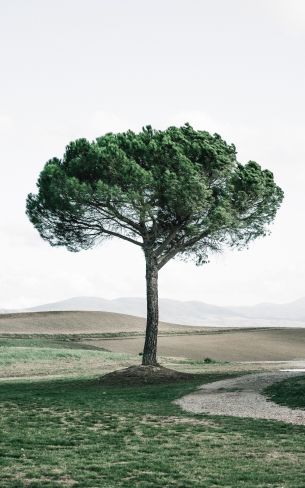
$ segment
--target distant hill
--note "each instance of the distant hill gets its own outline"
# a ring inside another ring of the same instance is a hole
[[[29,312],[2,314],[0,316],[0,333],[5,334],[86,334],[107,333],[124,332],[122,333],[139,332],[144,333],[145,329],[145,318],[108,312],[84,311],[51,311],[49,312]],[[182,331],[186,329],[191,329],[183,325],[169,324],[162,322],[160,324],[160,331],[167,332]]]
[[[305,297],[298,300],[285,304],[262,303],[254,306],[234,306],[224,307],[207,304],[199,301],[182,301],[167,299],[160,299],[160,319],[165,322],[179,324],[203,326],[252,327],[280,326],[285,327],[305,327]],[[102,311],[142,317],[146,317],[146,298],[126,297],[110,300],[98,297],[74,297],[66,300],[41,305],[24,310],[16,310],[11,312],[34,312],[57,311]],[[10,312],[2,310],[2,314]]]
[[[260,318],[269,319],[267,318],[277,319],[296,320],[305,322],[305,297],[299,299],[289,303],[284,304],[264,303],[258,304],[254,306],[242,307],[230,307],[230,310],[238,314],[246,316],[250,318]]]

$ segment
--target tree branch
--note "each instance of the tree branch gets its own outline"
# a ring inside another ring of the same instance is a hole
[[[159,270],[171,259],[180,251],[179,247],[175,248],[174,248],[163,257],[158,263],[158,270]]]
[[[205,230],[205,231],[201,233],[197,236],[185,242],[183,242],[179,244],[179,241],[173,244],[173,246],[168,252],[164,254],[159,262],[158,267],[159,270],[171,259],[180,252],[183,251],[188,248],[195,244],[203,238],[208,236],[209,234],[208,230]],[[183,240],[183,236],[180,240],[180,241]]]
[[[143,243],[142,243],[131,238],[118,233],[113,231],[108,230],[102,227],[101,226],[100,230],[105,233],[115,237],[117,237],[132,243],[137,245],[141,247],[143,247]]]
[[[127,217],[117,210],[115,206],[114,206],[109,202],[105,203],[104,205],[97,199],[91,199],[94,203],[93,207],[103,211],[104,212],[108,211],[108,215],[113,217],[114,216],[123,222],[131,227],[133,231],[142,236],[142,228],[140,224],[138,224]]]
[[[155,253],[157,257],[161,255],[164,250],[165,250],[167,246],[174,238],[179,230],[181,230],[181,228],[177,227],[171,231],[163,242],[157,249]]]
[[[111,236],[120,238],[136,245],[143,247],[143,243],[140,242],[132,238],[114,231],[107,229],[99,223],[94,224],[91,219],[87,220],[86,218],[78,219],[70,215],[68,220],[66,223],[68,229],[70,223],[73,222],[79,227],[81,226],[85,231],[91,230],[95,231],[99,233],[104,233]],[[72,230],[73,228],[73,223],[72,225]],[[98,236],[100,234],[97,234],[97,238]]]

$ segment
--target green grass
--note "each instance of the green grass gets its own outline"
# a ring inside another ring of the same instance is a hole
[[[273,401],[279,404],[285,405],[294,408],[298,408],[305,409],[305,375],[300,377],[290,378],[278,383],[276,383],[266,389],[264,393]]]
[[[29,486],[33,488],[72,486],[84,487],[153,488],[173,487],[178,488],[215,487],[238,488],[279,487],[304,488],[305,458],[304,446],[305,428],[275,422],[191,415],[183,412],[171,401],[192,390],[198,385],[222,377],[205,374],[190,382],[161,386],[123,387],[106,387],[94,380],[63,380],[40,382],[20,382],[0,385],[0,425],[1,429],[0,450],[0,486],[15,488]]]
[[[0,383],[0,488],[47,487],[119,488],[304,488],[305,466],[305,428],[277,422],[235,418],[194,415],[184,412],[171,401],[197,388],[200,384],[229,376],[228,374],[205,373],[190,381],[172,384],[125,387],[104,386],[92,375],[129,364],[137,359],[125,354],[116,354],[105,351],[78,349],[75,342],[61,338],[26,337],[22,338],[2,338],[0,342],[0,364],[2,373],[11,371],[15,374],[72,373],[79,377],[60,379],[22,379]],[[276,385],[278,398],[287,399],[295,391],[295,397],[300,399],[305,389],[304,379],[297,379]],[[203,362],[189,360],[177,365],[205,370],[208,366]]]
[[[0,378],[4,378],[28,376],[32,377],[47,376],[59,376],[84,375],[102,373],[113,368],[115,363],[119,367],[134,363],[137,358],[133,358],[130,354],[120,353],[113,353],[102,349],[89,347],[76,349],[73,343],[70,348],[68,342],[64,344],[47,339],[9,339],[6,341],[2,340],[0,344]]]
[[[56,361],[60,360],[71,361],[75,361],[100,359],[113,361],[115,359],[121,359],[123,360],[131,358],[131,355],[122,353],[113,353],[106,351],[87,350],[77,349],[63,349],[47,347],[14,347],[0,347],[0,367],[13,365],[16,367],[20,362],[23,366],[27,363],[33,363],[41,361]]]
[[[48,347],[65,349],[63,348],[74,349],[84,349],[91,350],[95,349],[102,350],[104,349],[96,347],[94,345],[90,345],[76,342],[76,340],[66,336],[61,336],[56,339],[54,337],[42,336],[33,336],[25,335],[22,337],[6,337],[0,336],[0,347],[30,347],[43,348]]]

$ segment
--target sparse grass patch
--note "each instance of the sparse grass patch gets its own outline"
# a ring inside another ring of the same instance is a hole
[[[186,364],[198,366],[204,366],[208,364],[217,364],[221,365],[225,364],[229,364],[229,362],[227,361],[219,361],[206,357],[208,358],[201,359],[195,360],[197,359],[190,359],[186,358],[180,359],[179,363],[182,364]]]
[[[53,336],[28,336],[26,335],[22,337],[6,337],[0,336],[0,347],[17,347],[56,348],[65,349],[63,348],[74,349],[83,349],[92,350],[94,349],[103,350],[103,348],[98,348],[93,345],[86,344],[79,342],[75,337],[65,336],[59,336],[57,339]]]
[[[2,377],[30,376],[68,374],[102,374],[103,372],[116,367],[122,367],[126,365],[131,364],[139,360],[131,355],[122,353],[113,353],[103,350],[80,349],[64,347],[61,349],[57,343],[54,348],[49,341],[48,346],[40,344],[33,346],[24,346],[20,344],[16,348],[11,344],[4,346],[0,346],[0,366],[1,370],[0,375]]]

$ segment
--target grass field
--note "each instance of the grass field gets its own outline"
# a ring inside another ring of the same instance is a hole
[[[152,487],[179,487],[183,488],[204,487],[292,487],[304,487],[305,454],[304,450],[305,428],[273,422],[189,415],[182,412],[171,401],[195,388],[199,384],[221,377],[206,374],[191,382],[162,386],[149,386],[120,388],[103,386],[95,379],[14,382],[0,386],[1,436],[0,448],[1,458],[0,487],[60,487],[64,486],[145,488]]]
[[[22,377],[29,377],[33,379],[43,377],[71,377],[99,375],[121,368],[141,363],[141,356],[127,353],[114,353],[92,345],[84,344],[80,335],[80,341],[72,340],[68,337],[54,338],[50,337],[22,337],[0,337],[0,379],[5,380]],[[183,371],[187,371],[196,373],[204,371],[208,373],[225,371],[237,372],[251,369],[258,370],[267,366],[254,364],[254,365],[230,363],[213,361],[207,364],[202,360],[174,357],[159,357],[160,363],[164,366]],[[90,342],[95,342],[92,338]]]
[[[257,365],[217,362],[208,364],[201,360],[176,356],[161,357],[162,364],[179,370],[197,372],[198,376],[191,380],[164,385],[105,386],[100,380],[100,376],[109,371],[140,362],[138,354],[109,352],[99,348],[101,338],[79,330],[73,335],[45,335],[40,329],[40,335],[13,335],[0,338],[0,427],[0,488],[80,487],[97,488],[217,488],[304,488],[305,468],[305,427],[289,425],[279,422],[188,414],[171,401],[193,390],[201,384],[255,369]],[[291,402],[292,406],[305,407],[305,379],[298,378],[292,381],[275,385],[266,393],[280,403]]]

